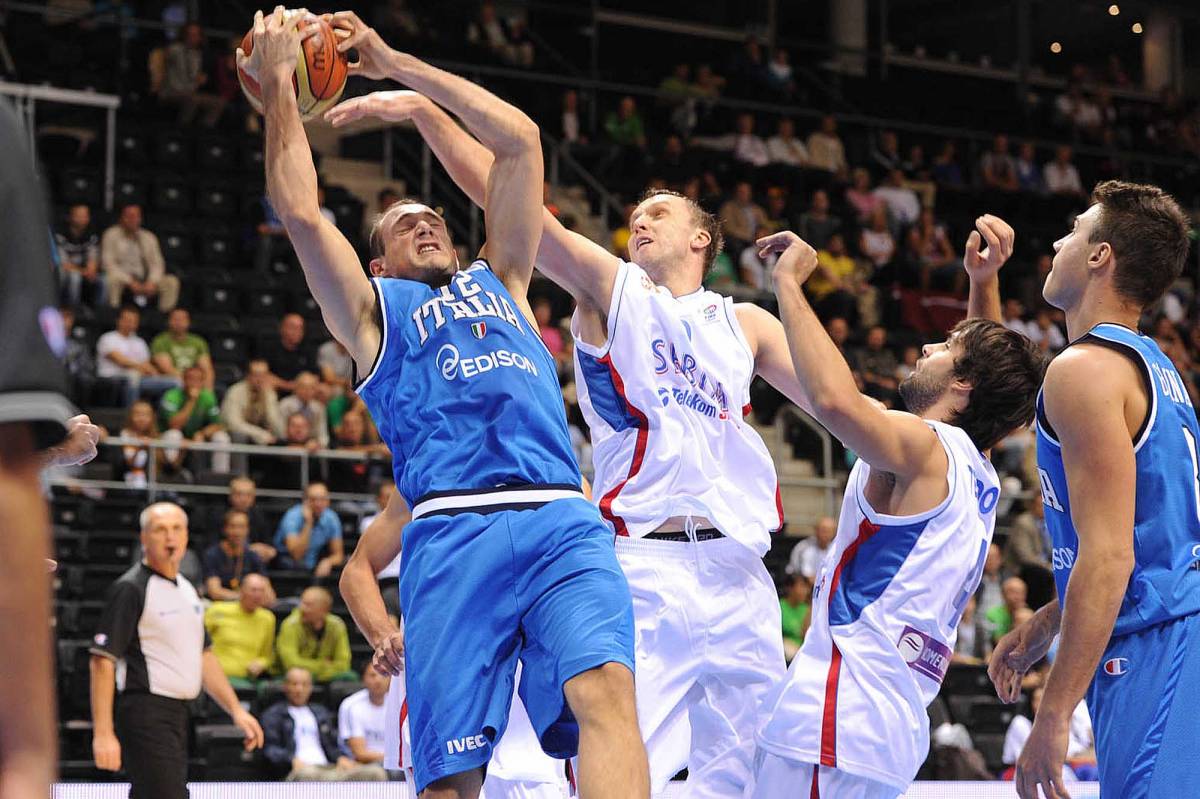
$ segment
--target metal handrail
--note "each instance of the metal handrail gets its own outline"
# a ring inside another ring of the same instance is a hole
[[[786,439],[786,421],[791,420],[797,421],[815,434],[821,443],[823,478],[780,478],[780,486],[815,487],[822,488],[825,500],[825,515],[834,515],[836,507],[835,491],[840,487],[840,481],[833,476],[832,445],[832,435],[813,418],[796,405],[789,403],[781,407],[776,416],[775,427],[778,444],[783,451],[791,444]]]

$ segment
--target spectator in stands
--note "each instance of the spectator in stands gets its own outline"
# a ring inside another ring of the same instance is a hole
[[[778,258],[775,253],[768,254],[765,258],[760,257],[758,248],[754,246],[748,246],[743,250],[739,259],[739,273],[742,284],[757,291],[771,291],[770,272]],[[770,225],[765,225],[758,228],[755,235],[756,240],[771,235],[774,231]]]
[[[812,585],[809,579],[802,574],[791,574],[787,592],[780,600],[785,661],[790,663],[801,647],[810,622],[810,608]]]
[[[838,232],[841,226],[841,220],[830,213],[830,200],[827,192],[821,188],[813,192],[808,210],[801,214],[797,221],[796,231],[805,241],[818,250],[826,247],[831,236]]]
[[[298,453],[302,450],[312,454],[321,449],[320,442],[316,439],[307,416],[302,413],[293,413],[285,418],[282,438],[275,440],[275,447],[294,451],[288,455],[255,455],[250,458],[250,471],[258,476],[260,484],[265,488],[289,490],[304,482],[304,457]],[[321,468],[322,463],[309,460],[310,468]],[[323,472],[318,471],[313,476],[322,479]]]
[[[893,130],[882,130],[872,145],[869,155],[872,167],[880,178],[889,175],[895,170],[902,169],[904,164],[900,151],[898,138]]]
[[[341,521],[330,507],[329,493],[325,483],[313,482],[305,490],[304,500],[286,511],[279,523],[274,542],[284,568],[300,568],[313,571],[315,577],[327,577],[335,567],[340,566],[344,559]]]
[[[810,583],[814,582],[822,562],[828,553],[837,532],[837,522],[831,517],[823,516],[817,522],[811,535],[803,539],[792,548],[786,568],[786,573],[790,575],[801,575],[808,579]],[[830,322],[841,321],[844,326],[844,320],[837,319]]]
[[[345,622],[332,612],[332,596],[326,589],[312,585],[302,592],[299,604],[281,624],[276,644],[280,667],[285,670],[299,667],[309,672],[316,681],[325,683],[335,680],[354,680],[358,676],[350,670],[351,656],[348,633]]]
[[[694,168],[685,154],[682,139],[677,134],[671,134],[664,139],[662,150],[656,159],[653,167],[655,175],[665,181],[669,185],[678,185],[684,183],[694,173]]]
[[[1013,576],[1004,580],[1002,584],[1003,603],[993,607],[986,612],[985,617],[992,632],[993,641],[998,640],[1013,628],[1015,617],[1019,609],[1027,609],[1027,585],[1021,578]]]
[[[1051,543],[1044,519],[1044,508],[1040,496],[1035,496],[1026,502],[1024,511],[1016,517],[1011,526],[1004,550],[1004,567],[1010,573],[1016,574],[1027,568],[1036,568],[1049,572],[1051,568]]]
[[[155,396],[179,384],[178,378],[161,374],[152,361],[150,348],[137,333],[141,314],[133,307],[125,307],[117,314],[116,329],[105,333],[97,340],[97,376],[123,388],[124,400],[122,404],[127,406],[135,401],[142,392]]]
[[[162,395],[159,404],[159,422],[165,434],[173,430],[182,438],[198,443],[228,444],[232,440],[222,424],[217,398],[212,389],[205,386],[205,371],[198,365],[192,365],[183,370],[183,386],[170,389]],[[225,474],[230,471],[230,454],[226,452],[213,452],[208,460],[214,472]],[[172,457],[169,449],[166,456]]]
[[[891,349],[887,347],[887,332],[884,327],[877,325],[868,330],[863,347],[855,349],[852,354],[851,367],[861,377],[863,393],[879,400],[889,407],[896,405],[898,383],[894,375],[898,366],[897,359]]]
[[[974,596],[969,596],[957,626],[957,636],[951,662],[955,664],[977,666],[986,663],[990,656],[992,648],[990,639],[977,613],[977,603]]]
[[[807,144],[809,155],[809,166],[832,173],[840,178],[844,178],[847,168],[844,145],[838,135],[836,118],[832,115],[826,115],[822,120],[819,129],[810,134]]]
[[[1030,327],[1030,338],[1048,352],[1056,354],[1066,347],[1067,341],[1062,331],[1054,321],[1049,310],[1042,308],[1037,311],[1033,321],[1029,323]]]
[[[243,475],[232,479],[229,484],[228,510],[238,510],[247,515],[250,529],[248,539],[250,549],[255,552],[263,564],[271,564],[277,553],[271,542],[272,536],[266,516],[256,503],[256,483],[250,478]]]
[[[320,448],[327,448],[330,442],[327,419],[326,405],[318,397],[320,382],[315,374],[305,371],[299,373],[293,382],[294,393],[280,400],[279,405],[280,416],[289,421],[276,432],[283,437],[288,438],[286,428],[294,415],[302,415],[309,424],[310,437],[316,441]],[[309,438],[305,436],[306,444]]]
[[[334,338],[320,345],[317,352],[317,363],[321,381],[331,394],[352,389],[353,361],[345,347]]]
[[[184,26],[181,38],[167,47],[165,53],[165,67],[162,84],[159,88],[159,97],[164,103],[179,106],[178,125],[189,126],[197,111],[203,111],[201,123],[206,129],[215,127],[224,110],[226,103],[222,97],[208,90],[208,77],[205,71],[204,35],[199,23],[190,23]]]
[[[806,168],[809,164],[809,152],[804,143],[795,134],[795,122],[789,117],[782,117],[779,121],[776,134],[768,139],[766,143],[769,161],[772,165],[781,165],[797,169]]]
[[[815,272],[804,286],[819,314],[824,318],[841,317],[850,320],[857,320],[860,289],[865,289],[856,278],[857,265],[847,253],[844,238],[841,233],[832,233],[824,247],[819,249],[817,254],[818,264]]]
[[[254,264],[257,271],[263,274],[267,273],[274,258],[278,256],[284,257],[290,245],[285,229],[268,197],[264,194],[259,201],[261,217],[255,228],[258,238],[255,250]]]
[[[1068,86],[1067,92],[1055,99],[1055,111],[1057,120],[1060,125],[1092,136],[1101,125],[1102,119],[1099,107],[1085,95],[1081,86],[1078,81],[1072,81]]]
[[[1002,583],[1002,568],[1003,560],[1001,548],[993,541],[989,546],[979,587],[976,592],[979,614],[986,619],[987,615],[993,608],[1003,605],[1004,599],[1001,587]]]
[[[963,174],[957,159],[957,146],[953,140],[948,139],[944,142],[938,155],[934,160],[931,172],[932,177],[936,184],[944,188],[961,188],[964,184]]]
[[[889,229],[886,205],[879,205],[872,214],[869,225],[860,232],[859,251],[877,268],[882,267],[891,262],[896,253],[896,246],[895,241]]]
[[[158,458],[158,465],[162,464],[162,449],[153,449],[146,445],[158,439],[159,435],[152,406],[146,401],[135,401],[130,405],[120,432],[122,438],[137,440],[143,442],[143,446],[126,444],[122,448],[117,470],[118,479],[135,488],[143,488],[147,485],[150,461],[151,457]]]
[[[330,711],[322,705],[309,703],[313,688],[313,676],[303,668],[292,668],[287,671],[284,683],[284,699],[268,708],[261,717],[264,734],[264,756],[280,777],[286,775],[286,781],[382,781],[388,778],[380,766],[360,766],[350,758],[339,754],[336,723]]]
[[[1069,761],[1080,759],[1094,762],[1095,756],[1091,732],[1091,725],[1085,703],[1081,702],[1072,716],[1068,734],[1067,761],[1063,765],[1062,778],[1064,782],[1073,782],[1081,777],[1069,766]],[[1010,766],[1015,765],[1030,735],[1033,725],[1032,719],[1038,713],[1044,693],[1044,687],[1036,687],[1030,695],[1029,716],[1019,714],[1014,716],[1005,734],[1002,758],[1004,764]],[[1090,774],[1084,778],[1092,778]]]
[[[1036,155],[1034,143],[1026,141],[1021,143],[1018,149],[1018,153],[1014,163],[1018,186],[1021,191],[1032,192],[1041,192],[1044,187],[1041,173],[1036,163]]]
[[[1067,145],[1062,145],[1056,148],[1054,159],[1046,164],[1043,171],[1046,190],[1052,194],[1073,196],[1082,199],[1085,195],[1082,183],[1078,171],[1072,162],[1072,148]]]
[[[387,717],[385,711],[385,703],[392,679],[369,665],[363,669],[361,677],[364,688],[344,699],[338,709],[338,731],[342,751],[358,764],[382,766],[385,757]]]
[[[269,365],[272,387],[279,392],[294,392],[294,379],[303,371],[316,372],[316,365],[312,353],[304,346],[305,320],[299,313],[289,313],[284,315],[280,322],[278,339],[265,344],[264,350],[260,355]]]
[[[264,564],[255,551],[249,547],[248,540],[250,529],[249,517],[244,511],[230,510],[225,513],[222,530],[222,539],[205,550],[203,558],[204,574],[204,585],[209,598],[215,600],[233,600],[238,598],[240,589],[245,576],[251,574],[261,574],[265,571]]]
[[[556,357],[562,352],[564,346],[562,333],[553,322],[553,310],[550,300],[545,297],[538,297],[532,304],[532,308],[542,340],[552,355]]]
[[[127,294],[138,307],[145,307],[153,297],[157,297],[159,310],[168,311],[174,307],[179,297],[180,283],[178,277],[166,273],[165,265],[157,236],[142,227],[142,210],[138,204],[130,204],[121,208],[117,223],[109,227],[101,237],[100,263],[104,278],[109,307],[118,308]]]
[[[921,210],[921,203],[915,192],[906,185],[902,170],[897,168],[888,173],[875,191],[888,209],[889,216],[893,223],[893,233],[897,233],[918,221]]]
[[[234,441],[251,443],[259,445],[273,445],[277,440],[274,431],[283,427],[283,418],[279,409],[279,401],[272,383],[270,368],[266,360],[260,358],[250,361],[245,379],[228,388],[222,403],[221,416]]]
[[[615,149],[613,156],[619,160],[624,174],[628,175],[644,164],[647,141],[643,120],[638,111],[635,99],[631,96],[624,96],[620,100],[616,110],[608,114],[604,124],[605,133]]]
[[[468,43],[489,53],[504,63],[528,68],[533,65],[534,55],[533,45],[517,31],[512,30],[512,24],[500,19],[493,0],[482,0],[476,18],[468,24],[467,33]]]
[[[994,138],[992,149],[983,155],[980,162],[981,178],[984,187],[1005,192],[1016,191],[1019,187],[1015,162],[1009,152],[1009,142],[1007,136],[998,133]]]
[[[771,161],[766,142],[754,132],[755,119],[752,113],[741,113],[736,119],[734,132],[723,136],[705,137],[695,137],[692,141],[694,145],[732,153],[734,161],[742,165],[753,168],[765,167]]]
[[[215,602],[205,611],[204,624],[212,643],[212,648],[230,682],[236,688],[251,687],[254,681],[266,676],[275,660],[275,616],[267,607],[273,602],[274,596],[269,580],[260,573],[247,573],[236,591],[226,592],[229,598]]]
[[[185,370],[193,366],[199,367],[202,371],[205,385],[211,389],[214,384],[214,370],[208,343],[200,336],[190,332],[190,313],[184,308],[175,308],[169,313],[167,321],[168,329],[155,337],[151,342],[150,348],[153,361],[158,370],[162,374],[180,378]]]
[[[1014,297],[1010,297],[1005,299],[1002,305],[1002,324],[1009,329],[1031,338],[1034,331],[1032,324],[1024,319],[1025,309],[1020,300]]]
[[[786,49],[776,47],[766,68],[766,82],[782,97],[786,99],[792,98],[796,90],[796,86],[793,76],[793,68],[790,62],[790,55]]]
[[[66,347],[63,357],[63,362],[67,372],[69,384],[68,396],[81,406],[88,406],[92,401],[92,388],[96,380],[96,363],[90,348],[85,341],[73,335],[75,323],[75,311],[73,307],[61,306],[59,310],[66,336]]]
[[[322,448],[315,435],[306,413],[296,412],[287,416],[283,429],[284,433],[283,438],[277,441],[277,445],[293,449],[305,449],[312,453]]]
[[[962,286],[960,277],[965,274],[959,263],[944,226],[937,221],[932,208],[927,207],[922,209],[915,227],[919,247],[922,289],[927,290],[933,277],[939,277],[953,284],[955,293],[961,293]]]
[[[361,453],[369,456],[390,459],[390,453],[385,445],[380,442],[370,422],[369,416],[363,408],[353,408],[345,413],[335,431],[335,448],[340,451]],[[380,467],[368,460],[355,460],[333,459],[328,465],[330,487],[335,491],[362,493],[372,480],[372,476]]]
[[[838,351],[845,357],[847,354],[845,345],[850,336],[850,328],[846,320],[841,317],[832,317],[826,324],[826,330]],[[836,532],[836,523],[835,528],[834,532]]]
[[[855,212],[859,223],[864,223],[869,220],[877,208],[885,206],[882,198],[871,188],[870,174],[866,168],[858,167],[852,171],[852,185],[845,190],[845,198],[847,202]]]
[[[767,226],[766,211],[754,201],[752,185],[749,181],[739,181],[735,186],[733,196],[721,206],[718,214],[721,219],[726,242],[726,249],[734,257],[740,254],[741,249],[753,243],[755,234],[759,228]]]
[[[100,273],[99,248],[99,238],[91,227],[90,208],[85,204],[75,204],[69,209],[65,228],[56,231],[54,235],[61,268],[62,296],[64,303],[74,306],[85,304],[96,305],[103,289]]]

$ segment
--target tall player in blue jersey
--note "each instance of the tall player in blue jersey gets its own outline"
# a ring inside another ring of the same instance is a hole
[[[1175,368],[1154,342],[1136,331],[1140,315],[1157,301],[1180,274],[1188,251],[1188,221],[1175,201],[1157,187],[1110,181],[1097,185],[1089,209],[1076,218],[1072,231],[1054,244],[1055,257],[1043,291],[1046,300],[1065,312],[1071,345],[1050,365],[1037,404],[1037,461],[1059,597],[999,642],[988,670],[1003,701],[1016,700],[1021,675],[1046,653],[1056,632],[1062,636],[1034,727],[1017,764],[1017,791],[1024,799],[1036,799],[1039,784],[1047,797],[1068,797],[1060,779],[1072,711],[1085,696],[1093,722],[1103,796],[1123,798],[1192,796],[1200,763],[1200,477],[1197,417]]]
[[[319,212],[316,175],[291,84],[303,22],[279,8],[268,18],[255,15],[253,56],[238,61],[260,80],[265,110],[267,187],[331,332],[348,349],[363,380],[357,385],[393,454],[396,483],[405,497],[414,498],[399,588],[406,621],[405,658],[416,787],[425,799],[477,796],[492,747],[504,732],[518,657],[525,667],[519,692],[544,749],[555,757],[580,756],[580,793],[586,797],[648,797],[648,774],[634,707],[632,605],[609,533],[580,489],[582,479],[570,445],[554,361],[542,343],[526,295],[542,225],[543,167],[538,127],[518,110],[459,78],[389,49],[387,65],[365,55],[350,72],[371,78],[395,75],[454,112],[496,157],[487,183],[485,259],[460,270],[443,218],[428,206],[405,200],[389,208],[374,228],[369,280],[347,240]],[[381,630],[370,642],[380,650],[395,646],[391,635]]]

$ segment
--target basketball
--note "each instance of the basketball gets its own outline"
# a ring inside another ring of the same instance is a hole
[[[332,28],[324,19],[318,19],[310,23],[319,26],[318,33],[302,41],[297,54],[297,65],[293,80],[301,120],[307,121],[322,114],[337,103],[344,89],[348,72],[348,59],[346,53],[339,53],[336,48],[336,37]],[[262,114],[261,90],[258,82],[238,67],[238,78],[245,96],[255,110]],[[253,45],[253,30],[249,30],[242,39],[241,48],[246,55],[250,55]]]

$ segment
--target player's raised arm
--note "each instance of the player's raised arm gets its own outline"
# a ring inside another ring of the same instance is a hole
[[[281,5],[268,17],[255,13],[252,54],[247,58],[239,49],[238,64],[260,82],[265,118],[265,158],[268,195],[300,260],[309,287],[333,336],[347,348],[362,374],[368,373],[378,350],[380,332],[374,321],[374,292],[353,248],[336,227],[321,216],[317,196],[317,177],[309,144],[299,116],[292,81],[299,43],[311,31],[301,31],[304,17],[300,14],[286,15]]]
[[[359,51],[359,60],[349,66],[351,73],[378,79],[389,78],[409,86],[457,115],[494,158],[487,176],[484,201],[487,242],[484,249],[491,266],[515,294],[522,297],[530,281],[542,225],[543,164],[539,128],[526,114],[471,82],[388,47],[373,29],[363,23],[354,12],[345,11],[332,15],[331,23],[345,34],[338,46],[343,53],[353,47]]]
[[[399,631],[389,618],[376,576],[401,553],[402,531],[411,517],[404,498],[398,493],[394,493],[386,506],[372,521],[362,535],[343,570],[339,585],[341,593],[359,629],[375,649],[375,666],[381,673],[396,674],[402,667],[403,639]]]
[[[873,467],[898,475],[911,475],[929,464],[931,450],[938,445],[936,434],[919,418],[911,414],[884,410],[859,392],[851,371],[801,290],[802,284],[816,268],[816,251],[792,232],[783,232],[760,240],[757,245],[764,253],[775,252],[781,253],[772,273],[796,378],[810,400],[812,416]]]
[[[1002,322],[998,273],[1000,268],[1012,254],[1015,237],[1014,229],[1003,220],[989,213],[975,220],[976,229],[969,234],[965,247],[963,264],[969,278],[968,318],[982,318],[997,322]]]
[[[421,94],[409,90],[374,93],[345,101],[326,113],[326,118],[337,127],[367,116],[394,122],[411,120],[456,184],[481,208],[486,208],[488,178],[495,159],[489,147],[474,138],[437,104]],[[607,310],[619,262],[616,257],[585,237],[567,230],[555,217],[543,208],[541,236],[536,259],[539,269],[582,302],[588,302],[603,310]],[[409,81],[387,69],[393,52],[377,35],[368,35],[350,15],[335,15],[332,19],[339,28],[355,38],[362,65],[372,65],[367,71],[362,66],[355,72]],[[468,84],[472,90],[487,96],[507,110],[513,107],[473,84]]]

